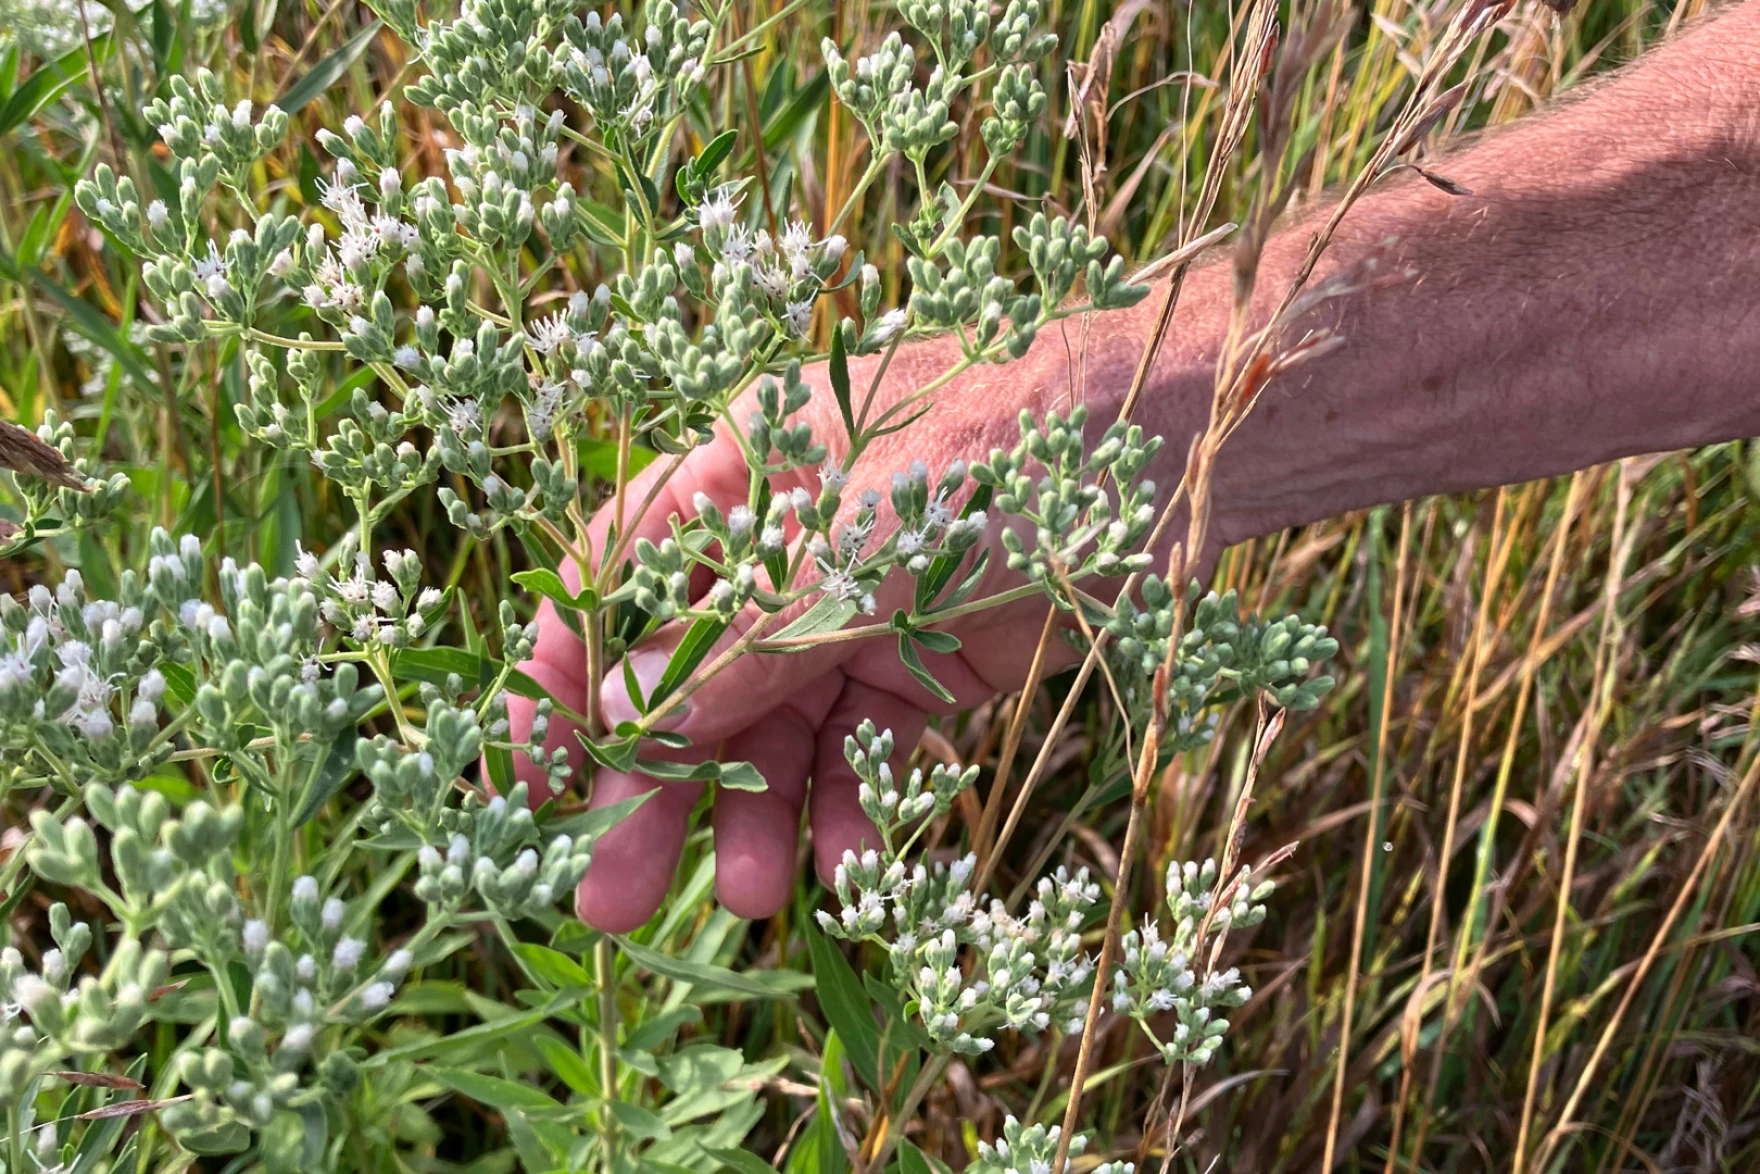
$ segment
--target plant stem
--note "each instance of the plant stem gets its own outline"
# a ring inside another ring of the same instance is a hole
[[[868,1165],[870,1170],[881,1171],[902,1138],[906,1125],[914,1116],[918,1105],[940,1078],[951,1059],[951,1053],[944,1053],[936,1056],[922,1067],[896,1113],[889,1115],[887,1129],[880,1146],[873,1159]]]
[[[611,939],[601,934],[594,948],[599,1000],[598,1019],[601,1094],[606,1105],[600,1120],[605,1151],[605,1169],[611,1169],[615,1166],[617,1149],[617,1132],[616,1121],[611,1109],[618,1099],[617,1070],[617,1016],[615,960]]]

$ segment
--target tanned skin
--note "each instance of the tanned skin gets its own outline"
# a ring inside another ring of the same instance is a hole
[[[1337,279],[1355,291],[1323,302],[1300,327],[1335,330],[1345,344],[1274,382],[1223,451],[1214,476],[1210,555],[1227,545],[1380,503],[1533,480],[1640,453],[1671,450],[1760,434],[1760,0],[1750,0],[1676,38],[1616,76],[1430,166],[1471,193],[1453,196],[1408,173],[1371,190],[1345,218],[1314,280]],[[964,642],[959,653],[923,658],[956,702],[938,703],[900,666],[893,640],[845,641],[800,654],[748,656],[701,688],[672,727],[703,751],[753,763],[769,783],[764,793],[720,792],[713,811],[719,900],[739,916],[759,918],[780,910],[794,883],[803,804],[820,875],[871,834],[841,745],[862,718],[893,729],[901,756],[916,744],[929,715],[968,708],[1024,683],[1044,618],[1043,600],[975,614],[950,627]],[[853,474],[845,502],[919,458],[932,470],[1015,445],[1021,409],[1038,414],[1085,400],[1099,425],[1116,417],[1159,309],[1160,290],[1131,311],[1098,315],[1043,334],[1023,361],[971,371],[937,394],[933,411],[906,431],[872,444]],[[585,921],[610,932],[640,926],[666,898],[700,786],[597,771],[590,800],[596,808],[660,787],[660,793],[600,841],[576,905]],[[1204,424],[1232,297],[1226,257],[1192,272],[1134,419],[1169,441],[1151,474],[1166,489],[1177,483],[1189,439]],[[738,447],[724,439],[695,451],[659,493],[644,528],[656,540],[701,491],[725,508],[746,498],[748,476]],[[570,708],[585,709],[588,693],[582,647],[544,603],[536,657],[522,667]],[[1268,314],[1300,263],[1325,208],[1299,218],[1268,240],[1258,276],[1259,310]],[[901,347],[878,392],[881,403],[912,392],[952,366],[959,352],[950,339]],[[803,415],[835,449],[844,432],[829,394],[817,396]],[[603,685],[602,710],[609,723],[636,716],[614,669]],[[657,680],[668,653],[642,650],[631,663],[645,690]],[[554,721],[548,742],[584,759],[572,725]],[[909,603],[908,581],[882,587],[879,614]],[[510,700],[514,737],[529,729],[532,703]],[[777,478],[776,488],[819,487],[812,470]],[[867,387],[872,366],[851,364],[857,390]],[[609,518],[596,519],[594,549],[602,552]],[[637,478],[629,500],[640,501],[650,482]],[[1011,586],[1001,571],[983,590]]]

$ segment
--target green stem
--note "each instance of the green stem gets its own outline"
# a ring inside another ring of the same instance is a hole
[[[598,1019],[601,1094],[606,1106],[600,1117],[605,1155],[605,1169],[613,1169],[616,1163],[617,1143],[616,1121],[611,1109],[618,1099],[617,1060],[617,1017],[615,959],[610,938],[601,934],[594,948],[599,998]]]
[[[825,643],[859,640],[893,632],[891,623],[865,625],[812,636],[782,637],[754,642],[754,650],[760,652],[786,652]],[[910,617],[913,624],[939,623],[1042,594],[1042,588],[1032,584],[1026,584],[977,600],[924,615]]]
[[[341,341],[306,339],[292,339],[266,332],[252,327],[245,330],[245,336],[257,342],[289,349],[342,352],[346,349]]]

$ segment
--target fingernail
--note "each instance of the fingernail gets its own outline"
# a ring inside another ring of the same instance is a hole
[[[607,723],[613,727],[624,721],[638,721],[643,716],[626,688],[624,668],[620,665],[609,674],[604,683],[602,694],[602,706]],[[670,658],[670,653],[655,650],[638,650],[628,655],[628,667],[644,699],[650,698],[663,677]],[[692,707],[687,700],[670,705],[666,714],[651,724],[650,729],[673,730],[689,716]]]

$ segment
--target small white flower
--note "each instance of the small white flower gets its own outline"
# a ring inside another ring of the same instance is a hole
[[[206,256],[195,260],[192,266],[192,272],[195,278],[205,283],[212,277],[224,275],[225,262],[220,255],[214,242],[209,239]]]
[[[265,950],[269,940],[269,932],[265,921],[252,919],[245,922],[242,932],[242,943],[246,954],[254,957]]]
[[[811,298],[787,303],[783,312],[784,324],[793,335],[800,338],[805,338],[810,327],[815,302]]]
[[[360,939],[345,936],[337,942],[332,953],[332,965],[335,969],[345,972],[352,971],[358,966],[365,952],[366,944]]]
[[[733,225],[738,203],[731,195],[728,188],[720,188],[702,206],[699,212],[699,223],[705,231],[712,229],[725,231]]]
[[[875,343],[886,343],[904,327],[906,318],[905,310],[898,308],[894,308],[883,315],[873,328],[871,337]]]
[[[549,355],[573,336],[564,315],[559,313],[538,320],[532,323],[528,335],[530,346],[540,354]]]

